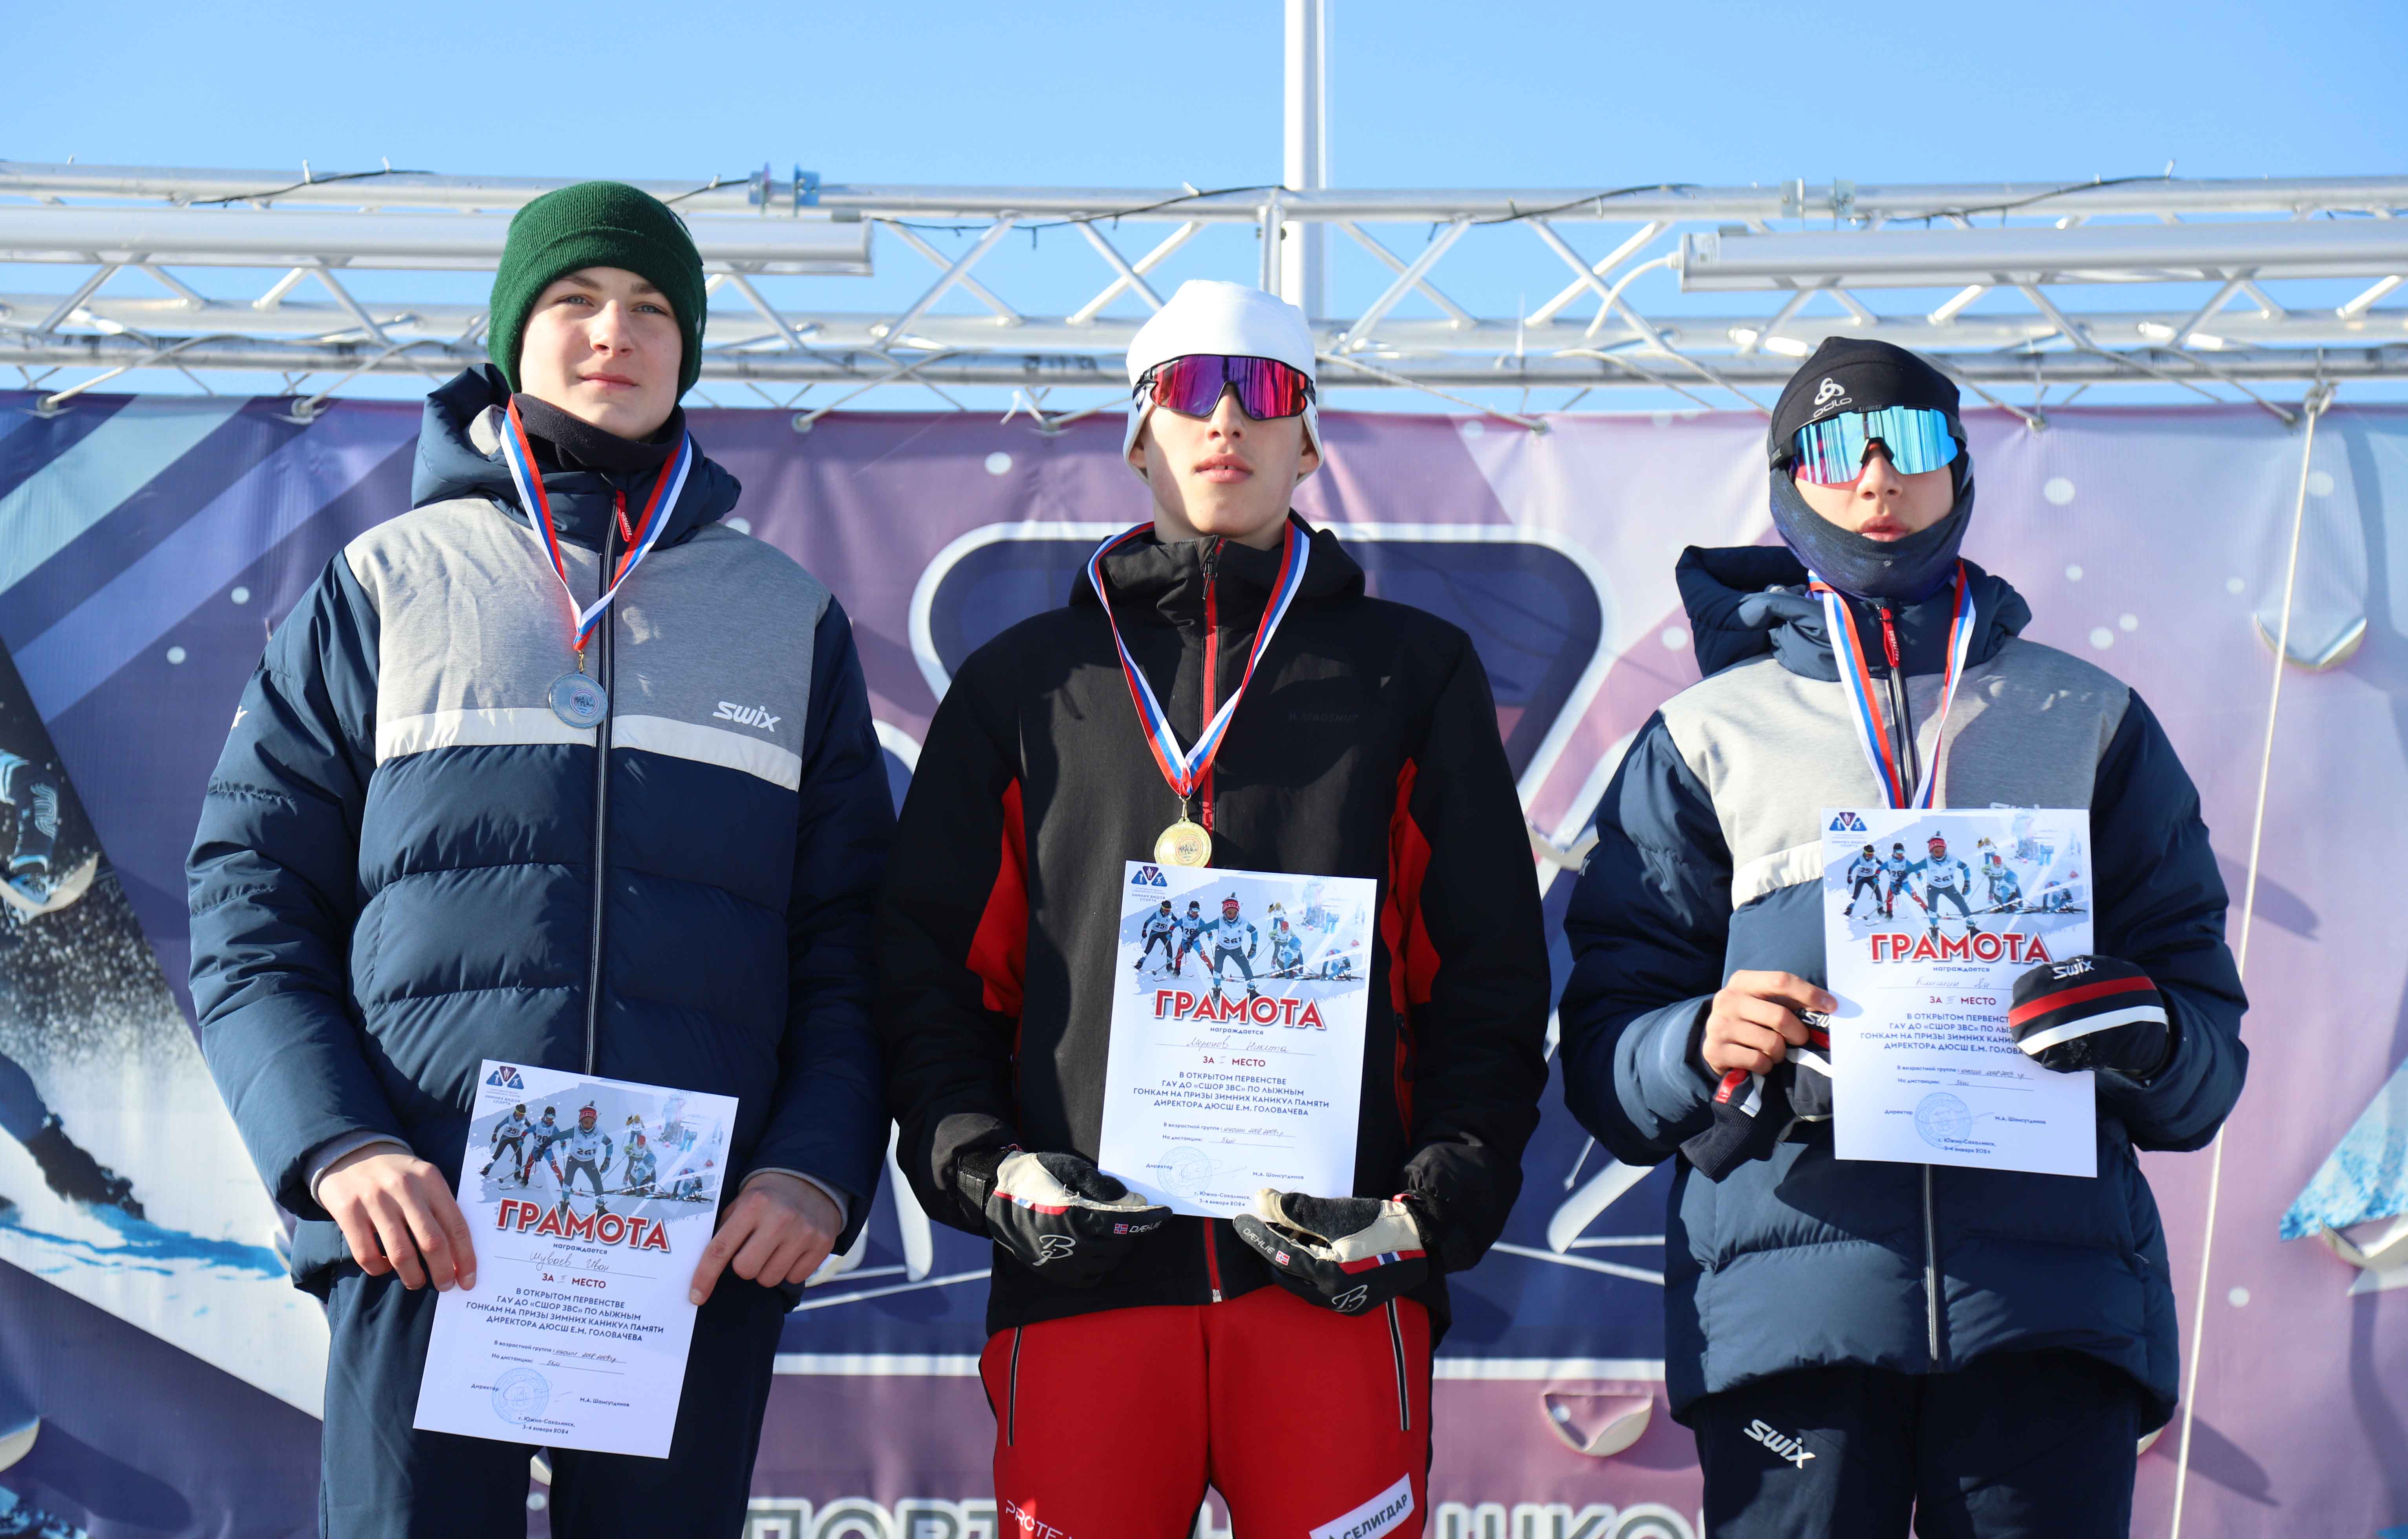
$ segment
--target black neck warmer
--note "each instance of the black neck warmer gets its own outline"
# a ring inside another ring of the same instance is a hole
[[[660,429],[645,440],[629,439],[595,426],[538,398],[521,392],[512,397],[538,460],[560,470],[589,470],[625,475],[654,472],[666,463],[684,432],[682,407],[676,407]]]
[[[1920,356],[1884,341],[1828,337],[1788,381],[1771,412],[1767,439],[1772,522],[1784,541],[1809,570],[1849,596],[1898,605],[1915,604],[1937,591],[1953,574],[1974,502],[1971,458],[1958,411],[1958,393],[1953,381]],[[1947,514],[1929,528],[1898,541],[1875,541],[1841,528],[1813,512],[1797,490],[1792,474],[1795,436],[1803,427],[1841,412],[1873,412],[1889,406],[1909,406],[1941,412],[1959,450],[1950,465],[1956,499]]]
[[[1770,472],[1770,509],[1775,531],[1809,570],[1849,596],[1900,605],[1917,603],[1943,586],[1954,572],[1974,503],[1974,487],[1967,456],[1957,458],[1956,496],[1949,513],[1928,528],[1896,541],[1877,541],[1845,530],[1816,514],[1804,501],[1786,468]]]

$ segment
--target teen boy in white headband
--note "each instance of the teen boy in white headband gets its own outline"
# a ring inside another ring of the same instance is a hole
[[[1136,337],[1126,459],[1153,494],[1151,522],[1114,539],[1067,606],[1010,629],[965,662],[928,730],[881,907],[879,1020],[906,1172],[931,1214],[996,1242],[982,1372],[996,1416],[997,1507],[1020,1533],[1168,1539],[1186,1534],[1208,1481],[1226,1497],[1240,1535],[1338,1532],[1396,1539],[1422,1532],[1431,1344],[1446,1320],[1445,1274],[1476,1262],[1508,1216],[1544,1076],[1547,967],[1527,845],[1484,674],[1466,634],[1417,609],[1365,597],[1362,573],[1335,537],[1288,511],[1290,489],[1320,463],[1312,335],[1296,307],[1236,284],[1189,282]],[[1125,861],[1154,859],[1160,840],[1230,869],[1379,878],[1383,913],[1371,970],[1354,1179],[1347,1191],[1268,1193],[1237,1220],[1172,1218],[1096,1168]],[[1182,798],[1152,756],[1113,639],[1113,625],[1182,745],[1242,690],[1219,752]],[[1271,602],[1275,577],[1299,559],[1305,570],[1283,616]],[[1245,662],[1268,612],[1276,629],[1248,683]]]

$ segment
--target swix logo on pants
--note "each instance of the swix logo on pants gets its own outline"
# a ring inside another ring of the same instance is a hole
[[[1752,1418],[1746,1431],[1746,1436],[1762,1444],[1776,1454],[1801,1470],[1815,1455],[1806,1448],[1799,1437],[1779,1432],[1759,1418]]]
[[[1309,1539],[1375,1539],[1397,1529],[1414,1510],[1412,1484],[1409,1475],[1363,1504],[1324,1525],[1312,1529]]]

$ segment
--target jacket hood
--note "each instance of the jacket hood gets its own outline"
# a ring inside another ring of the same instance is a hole
[[[1835,682],[1840,678],[1821,602],[1807,591],[1806,567],[1786,547],[1687,548],[1676,564],[1675,577],[1689,621],[1700,672],[1708,677],[1770,651],[1795,675]],[[1912,676],[1944,672],[1953,601],[1953,584],[1917,603],[1893,606],[1892,616],[1899,645],[1902,673]],[[2030,622],[2030,606],[2010,584],[1967,560],[1965,566],[1978,621],[1968,663],[1985,662]],[[1879,645],[1880,609],[1872,601],[1848,599],[1876,677],[1889,671]]]
[[[497,369],[489,364],[466,370],[426,396],[412,477],[411,506],[462,497],[489,499],[523,523],[531,523],[503,457],[494,424],[480,424],[487,412],[507,406],[511,392]],[[545,464],[541,477],[562,539],[599,549],[612,517],[613,492],[623,492],[637,508],[653,486],[653,474],[559,469]],[[698,450],[659,544],[671,547],[733,510],[740,496],[740,482]]]
[[[1266,600],[1280,572],[1282,551],[1258,549],[1218,535],[1168,543],[1150,531],[1115,549],[1101,564],[1112,591],[1116,617],[1124,620],[1143,618],[1148,610],[1161,620],[1174,621],[1201,608],[1208,581],[1217,578],[1236,591],[1220,604],[1226,614],[1258,607]],[[1361,596],[1365,589],[1364,572],[1331,532],[1312,527],[1291,510],[1288,521],[1309,534],[1309,555],[1299,598],[1326,599]],[[1098,599],[1082,565],[1069,596],[1072,606],[1096,606]]]

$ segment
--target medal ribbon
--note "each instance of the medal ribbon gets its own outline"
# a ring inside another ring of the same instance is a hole
[[[1933,751],[1920,784],[1910,791],[1891,745],[1885,712],[1875,693],[1866,652],[1845,598],[1818,576],[1810,572],[1810,588],[1822,601],[1840,677],[1862,750],[1891,808],[1934,808],[1947,752],[1946,721],[1969,658],[1977,616],[1962,561],[1956,567],[1949,648]]]
[[[1260,659],[1301,588],[1309,559],[1309,536],[1292,520],[1286,526],[1282,563],[1240,680],[1190,749],[1182,750],[1162,708],[1121,637],[1099,565],[1104,557],[1119,546],[1154,529],[1149,521],[1105,540],[1088,559],[1087,575],[1111,626],[1118,656],[1148,744],[1165,778],[1184,803],[1209,770]]]
[[[549,560],[567,597],[575,629],[573,647],[580,655],[590,634],[635,568],[650,554],[666,525],[695,456],[690,433],[682,436],[677,451],[656,478],[652,493],[606,588],[591,606],[580,607],[571,585],[548,496],[513,399],[506,410],[508,431],[503,436],[504,456],[522,504],[535,520]]]

